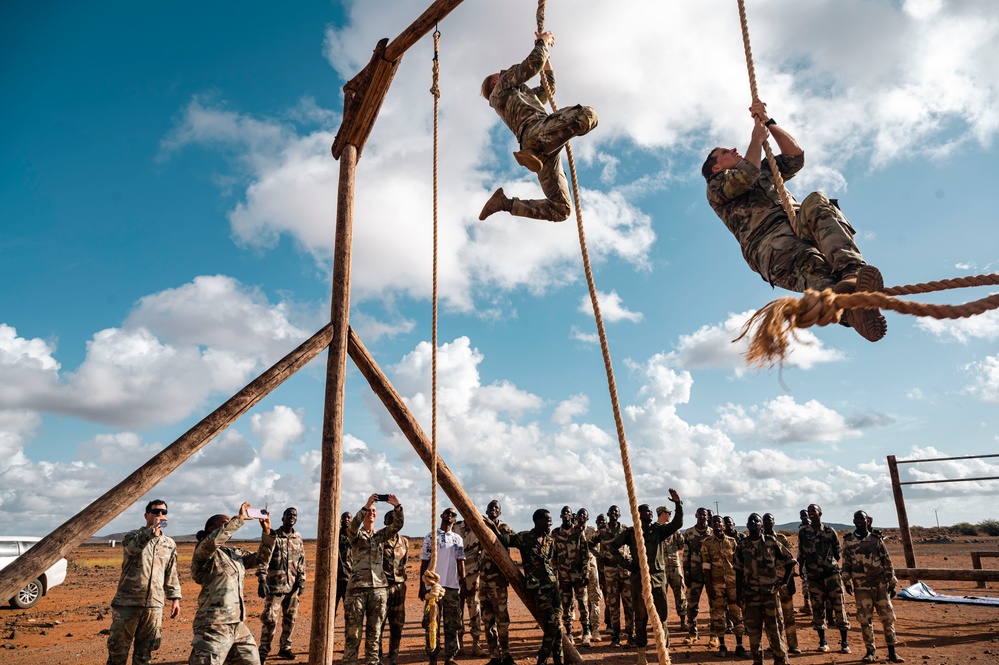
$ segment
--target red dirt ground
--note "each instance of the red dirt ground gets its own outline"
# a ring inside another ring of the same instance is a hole
[[[110,624],[110,601],[114,593],[120,567],[121,549],[85,545],[71,553],[67,580],[30,610],[0,609],[0,665],[44,665],[67,662],[76,665],[102,665],[106,659],[106,630]],[[999,663],[999,608],[895,601],[900,654],[909,662],[937,665],[962,665]],[[162,647],[154,656],[155,663],[181,665],[187,661],[198,588],[187,573],[194,544],[179,544],[184,598],[179,620],[165,620]],[[916,544],[916,559],[919,567],[971,568],[970,551],[999,551],[999,538],[961,538],[953,542]],[[400,665],[426,662],[420,626],[421,609],[415,590],[418,549],[416,543],[410,559],[410,592]],[[520,602],[511,594],[511,649],[519,665],[533,665],[541,634]],[[817,637],[809,627],[798,631],[803,654],[792,658],[794,665],[859,663],[864,651],[855,618],[851,617],[852,654],[816,653]],[[579,648],[584,662],[605,665],[630,665],[636,660],[635,650],[610,648],[606,640],[590,649]],[[707,649],[705,637],[697,646],[674,645],[671,651],[672,662],[682,665],[725,662]],[[293,648],[299,662],[305,662],[311,619],[311,592],[305,592]],[[976,589],[974,583],[926,581],[938,592],[955,595],[999,595],[995,583],[984,589]],[[259,636],[259,615],[263,601],[256,596],[256,583],[250,576],[247,583],[248,626]],[[889,538],[889,547],[897,567],[904,561],[898,541]],[[459,657],[459,665],[484,665],[488,657]],[[337,616],[336,650],[342,649],[342,618]],[[875,632],[882,662],[886,655],[880,631]],[[706,622],[706,602],[703,598],[699,622]],[[679,626],[671,608],[670,629],[675,632]],[[985,559],[985,567],[999,567],[998,559]],[[309,541],[307,548],[310,559],[315,543]],[[649,661],[657,660],[651,643]],[[799,614],[799,626],[808,621]]]

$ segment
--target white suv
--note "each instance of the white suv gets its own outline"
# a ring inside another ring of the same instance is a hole
[[[39,577],[26,585],[15,596],[9,600],[10,605],[17,608],[26,609],[35,605],[41,596],[46,595],[51,588],[60,584],[66,579],[67,560],[62,557]],[[0,536],[0,570],[12,563],[19,555],[23,554],[41,539],[37,537]]]

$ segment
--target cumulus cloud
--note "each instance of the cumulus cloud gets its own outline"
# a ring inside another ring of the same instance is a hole
[[[250,419],[250,430],[260,441],[260,454],[262,458],[272,460],[290,459],[292,445],[301,441],[307,431],[303,420],[304,409],[293,409],[287,406],[277,405],[270,412],[254,414]]]
[[[625,307],[622,298],[613,290],[609,293],[597,292],[597,298],[602,316],[605,321],[611,323],[622,321],[628,321],[634,323],[642,322],[644,315],[640,312],[634,312]],[[577,312],[593,316],[593,310],[591,298],[587,295],[582,297]]]
[[[999,356],[986,356],[982,361],[970,364],[968,368],[974,375],[973,384],[967,389],[984,402],[991,403],[999,403]]]
[[[993,310],[979,315],[963,319],[949,320],[941,320],[928,317],[920,317],[916,322],[917,327],[944,341],[954,341],[965,344],[975,340],[983,340],[992,341],[999,338],[999,311]]]

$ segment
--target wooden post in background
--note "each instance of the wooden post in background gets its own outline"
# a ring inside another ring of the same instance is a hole
[[[914,569],[916,565],[909,524],[904,501],[896,456],[890,454],[887,459],[900,532],[906,564],[906,568]],[[911,584],[919,580],[910,578]]]
[[[345,379],[350,300],[352,235],[354,191],[357,152],[353,145],[348,144],[341,154],[338,191],[331,306],[332,339],[329,346],[321,453],[322,454],[319,508],[317,530],[316,577],[314,586],[313,609],[309,654],[309,665],[331,665],[333,661],[334,630],[340,506]]]

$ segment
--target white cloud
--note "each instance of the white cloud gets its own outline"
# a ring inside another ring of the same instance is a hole
[[[260,454],[262,458],[270,460],[281,460],[290,458],[292,445],[301,441],[306,433],[306,427],[303,420],[304,409],[295,409],[282,405],[277,405],[270,412],[253,414],[250,419],[250,430],[260,441]]]
[[[125,431],[112,434],[99,434],[92,439],[80,445],[81,458],[101,465],[124,468],[129,472],[141,466],[162,450],[163,446],[159,443],[143,443],[141,436],[134,432]]]
[[[760,409],[759,418],[758,433],[761,438],[779,443],[793,443],[818,441],[835,442],[845,438],[860,436],[860,431],[851,427],[843,416],[815,400],[810,400],[803,404],[798,404],[792,396],[782,395],[767,403]]]
[[[992,310],[979,315],[961,319],[951,320],[941,320],[928,317],[920,317],[916,322],[917,327],[945,341],[952,340],[965,344],[977,339],[992,341],[999,338],[999,310]]]
[[[585,415],[589,409],[589,398],[584,394],[576,394],[560,402],[553,412],[552,418],[552,422],[559,425],[568,425],[575,417]]]
[[[987,356],[981,361],[970,364],[967,369],[975,373],[972,385],[968,387],[969,392],[978,396],[982,401],[990,403],[999,403],[999,356]]]
[[[634,323],[639,323],[645,318],[641,312],[633,312],[623,305],[623,301],[616,291],[613,290],[609,293],[596,292],[602,317],[606,322],[613,323],[621,321],[628,321]],[[592,302],[588,294],[582,297],[577,312],[593,316]]]

